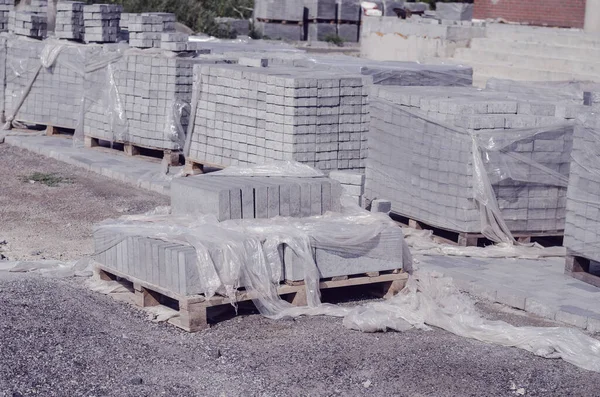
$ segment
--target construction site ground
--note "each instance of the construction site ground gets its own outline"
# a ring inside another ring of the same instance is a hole
[[[321,317],[274,321],[248,311],[220,322],[208,330],[192,335],[169,325],[149,321],[144,313],[125,303],[89,290],[83,278],[54,279],[38,275],[0,272],[0,396],[69,396],[73,395],[98,396],[310,395],[429,396],[554,396],[559,395],[596,396],[600,374],[582,370],[561,360],[544,359],[519,349],[501,347],[463,338],[441,330],[366,334],[344,328],[341,319]],[[168,203],[168,197],[134,187],[4,143],[0,148],[0,253],[11,260],[32,259],[76,260],[92,253],[92,225],[107,218],[144,212]],[[558,324],[502,305],[481,301],[477,306],[487,318],[504,320],[516,325],[554,326]],[[362,296],[344,305],[356,305],[367,297]]]

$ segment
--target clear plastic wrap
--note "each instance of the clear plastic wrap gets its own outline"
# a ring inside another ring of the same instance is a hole
[[[581,114],[575,131],[572,155],[571,171],[567,196],[567,209],[564,245],[568,250],[570,255],[581,256],[596,262],[600,262],[600,118],[598,113]]]
[[[417,88],[414,92],[380,92],[371,96],[371,128],[369,140],[369,158],[366,171],[367,181],[366,192],[367,198],[384,198],[392,200],[394,212],[442,228],[458,232],[481,233],[495,242],[515,242],[510,232],[555,232],[563,229],[564,210],[574,123],[557,117],[522,116],[515,114],[502,115],[499,109],[508,106],[516,108],[518,103],[494,95],[489,99],[473,100],[482,95],[476,90],[453,89],[451,95],[444,97],[443,90]],[[537,123],[548,122],[544,127],[503,129],[506,120],[529,121]],[[480,129],[483,122],[503,121],[501,128]],[[491,113],[478,114],[482,105],[487,109],[488,105],[498,107]],[[459,124],[478,128],[457,127],[451,124]],[[457,90],[462,97],[455,98]],[[413,107],[404,104],[416,103]]]
[[[343,322],[346,327],[366,332],[384,331],[388,329],[403,331],[410,327],[427,330],[431,326],[441,328],[457,335],[499,345],[523,349],[541,357],[553,359],[561,359],[586,370],[600,372],[600,342],[577,329],[562,327],[517,327],[502,321],[486,320],[479,314],[470,298],[460,293],[450,278],[443,278],[435,274],[418,272],[408,280],[406,288],[392,299],[382,302],[376,302],[357,307],[345,317]]]

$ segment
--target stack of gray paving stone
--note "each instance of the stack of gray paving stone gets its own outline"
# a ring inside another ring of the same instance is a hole
[[[83,10],[84,24],[84,40],[89,43],[93,42],[98,43],[113,43],[118,41],[120,28],[120,20],[122,9],[121,5],[107,4],[85,5]]]
[[[77,127],[81,120],[82,100],[84,93],[84,82],[85,78],[80,71],[85,69],[89,54],[98,50],[98,46],[81,44],[74,42],[65,42],[54,64],[49,68],[42,67],[24,101],[22,105],[15,116],[15,120],[33,123],[73,129]],[[7,65],[11,66],[6,77],[5,104],[7,116],[13,114],[23,94],[40,66],[40,57],[47,43],[17,36],[7,38]],[[91,90],[99,87],[87,87]]]
[[[82,40],[84,36],[84,29],[83,8],[86,3],[80,2],[66,1],[57,2],[57,8],[55,32],[56,37],[60,39]]]
[[[122,59],[112,65],[112,75],[111,79],[114,83],[114,89],[118,94],[118,103],[101,100],[91,105],[85,116],[84,135],[109,141],[124,142],[155,149],[178,150],[182,148],[185,133],[189,120],[189,106],[192,91],[193,67],[195,63],[208,62],[201,59],[177,56],[169,52],[147,53],[132,50],[126,53]],[[120,114],[119,118],[115,119],[107,116]]]
[[[9,31],[17,35],[31,37],[31,38],[42,39],[47,36],[48,13],[48,5],[46,0],[37,0],[31,1],[30,5],[23,6],[18,9],[9,10],[8,21],[9,27]]]
[[[173,32],[170,32],[161,34],[160,48],[170,51],[177,52],[196,52],[200,54],[210,54],[210,49],[203,48],[202,43],[198,42],[193,42],[189,41],[189,37],[186,33]]]
[[[193,162],[224,166],[262,163],[271,160],[294,160],[324,170],[363,170],[366,153],[366,137],[369,119],[367,101],[368,89],[366,80],[360,75],[336,73],[298,68],[278,67],[257,68],[238,65],[202,65],[195,68],[195,83],[194,90],[197,95],[196,106],[191,110],[195,113],[194,122],[188,130],[191,140],[188,156]]]
[[[96,249],[95,259],[105,267],[180,295],[202,294],[209,292],[208,281],[217,274],[226,278],[222,279],[238,286],[238,280],[230,280],[230,269],[222,253],[233,247],[256,247],[255,243],[244,240],[254,238],[228,221],[243,219],[243,226],[261,226],[261,237],[267,241],[281,239],[281,225],[287,224],[292,229],[296,227],[320,243],[313,248],[313,255],[321,278],[325,278],[399,269],[403,267],[403,231],[387,218],[372,218],[368,223],[381,222],[381,232],[372,239],[351,247],[335,243],[335,233],[351,223],[346,216],[336,217],[333,213],[339,212],[341,207],[339,183],[324,177],[223,176],[217,173],[178,179],[173,182],[172,199],[173,217],[154,224],[156,230],[168,230],[171,225],[181,230],[181,219],[189,215],[212,214],[224,222],[220,224],[207,224],[205,228],[195,226],[189,240],[195,244],[181,242],[180,238],[169,238],[168,233],[161,234],[165,240],[156,239],[156,234],[143,227],[139,228],[134,224],[127,228],[102,225],[93,232]],[[270,268],[282,274],[279,278],[268,282],[287,280],[296,281],[304,280],[307,263],[287,244],[281,244],[279,251],[280,269]],[[275,217],[291,217],[287,223],[277,223],[272,235],[262,219]],[[235,266],[250,263],[256,252],[245,250],[235,252],[241,256]],[[321,227],[331,229],[330,241],[325,242],[310,230],[321,231]],[[328,218],[319,216],[329,211],[333,212]],[[246,286],[246,279],[239,280],[240,287]],[[198,263],[200,259],[213,263]],[[195,246],[203,251],[197,252]]]
[[[262,37],[271,39],[284,40],[291,40],[295,41],[304,39],[304,30],[302,24],[304,17],[304,10],[303,3],[295,0],[256,0],[254,10],[254,28]]]
[[[355,173],[344,171],[331,171],[329,174],[329,178],[338,181],[341,185],[344,193],[353,199],[353,200],[357,205],[362,206],[363,204],[364,184],[365,182],[365,175],[360,173]]]
[[[378,198],[391,199],[395,213],[438,227],[459,232],[481,233],[480,213],[474,198],[475,182],[481,180],[474,177],[473,137],[487,145],[494,141],[499,147],[480,150],[488,175],[493,193],[508,227],[515,232],[551,232],[564,230],[566,184],[569,174],[573,127],[567,120],[563,105],[546,101],[542,98],[515,97],[505,93],[479,91],[472,88],[450,87],[406,87],[372,86],[371,99],[371,128],[369,134],[365,195],[367,199]]]
[[[14,0],[0,0],[0,32],[7,32],[9,29],[9,18],[10,12],[14,10]]]
[[[138,14],[134,15],[130,15],[128,23],[129,41],[130,46],[140,48],[160,48],[161,44],[161,36],[164,30],[164,25],[163,20],[160,15],[146,14]]]
[[[595,262],[600,262],[600,202],[598,198],[600,194],[600,120],[596,114],[581,114],[578,118],[579,123],[576,128],[574,136],[570,178],[567,197],[566,214],[566,224],[564,236],[564,246],[569,250],[568,255],[583,257]]]
[[[326,178],[256,177],[237,177],[212,175],[208,174],[200,177],[180,178],[173,181],[171,188],[171,206],[173,214],[215,214],[219,221],[238,219],[272,218],[277,216],[292,217],[304,217],[322,215],[329,211],[340,212],[340,204],[341,186],[336,181]]]

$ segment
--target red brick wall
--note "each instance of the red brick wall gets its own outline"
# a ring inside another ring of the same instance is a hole
[[[493,18],[502,18],[510,22],[519,22],[542,26],[567,27],[583,28],[585,13],[585,6],[586,0],[475,0],[474,11],[474,18],[480,19]]]

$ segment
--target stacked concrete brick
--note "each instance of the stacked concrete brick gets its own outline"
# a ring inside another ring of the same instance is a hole
[[[323,215],[329,211],[340,212],[340,202],[341,186],[336,181],[326,178],[238,177],[211,175],[206,177],[194,178],[181,178],[174,180],[171,189],[171,205],[173,213],[182,215],[197,214],[215,214],[220,222],[231,219],[245,219],[272,218],[277,216],[294,217],[305,217]]]
[[[180,295],[202,294],[214,291],[217,286],[208,284],[217,276],[225,286],[245,287],[248,280],[235,278],[236,271],[227,260],[234,260],[233,266],[260,266],[252,260],[263,248],[255,243],[257,236],[251,233],[257,226],[262,240],[268,242],[281,240],[282,230],[290,240],[286,243],[294,242],[295,230],[321,243],[311,249],[321,278],[361,274],[402,268],[403,249],[401,229],[388,219],[380,218],[365,219],[369,228],[376,222],[381,223],[381,232],[371,240],[349,246],[336,243],[336,232],[350,228],[362,231],[362,227],[345,216],[314,217],[329,211],[340,212],[340,184],[326,178],[315,177],[225,176],[216,174],[177,179],[173,184],[172,197],[173,217],[154,223],[154,231],[133,225],[129,228],[102,226],[94,231],[96,250],[95,260],[110,269],[160,287]],[[305,279],[306,260],[282,241],[278,248],[279,258],[271,257],[269,265],[274,278],[262,282],[297,281]],[[214,214],[224,222],[219,224],[195,225],[187,244],[179,238],[169,238],[169,227],[176,226],[179,231],[185,217]],[[263,219],[282,216],[290,219],[273,221],[273,233]],[[324,227],[331,230],[328,241],[324,241],[321,234]],[[242,232],[237,223],[249,228],[247,232]],[[161,229],[161,240],[155,238]],[[227,255],[233,247],[235,255]],[[218,292],[225,292],[220,285]]]
[[[189,118],[189,104],[191,99],[193,66],[199,59],[172,56],[167,53],[141,53],[132,51],[127,53],[121,60],[111,66],[111,85],[110,90],[118,96],[106,99],[102,98],[91,106],[85,116],[84,135],[111,141],[118,141],[131,143],[145,147],[170,150],[181,149]]]
[[[569,251],[569,255],[580,256],[600,263],[600,202],[598,198],[600,194],[600,120],[596,114],[580,115],[578,125],[575,131],[574,137],[570,177],[567,197],[566,216],[566,224],[564,238],[564,245]]]
[[[8,25],[9,31],[17,35],[30,37],[38,39],[44,39],[47,35],[48,13],[48,5],[47,0],[32,0],[30,4],[28,5],[21,6],[18,10],[14,8],[8,12]],[[9,8],[12,5],[8,4]]]
[[[295,41],[304,39],[304,30],[302,24],[304,17],[304,10],[303,3],[295,0],[259,0],[255,2],[254,13],[254,29],[261,35],[266,38],[281,40],[293,40]]]
[[[9,29],[9,18],[10,12],[14,10],[14,0],[0,0],[0,32],[7,32]]]
[[[280,67],[254,68],[237,65],[205,65],[195,67],[195,89],[197,106],[192,110],[195,114],[195,121],[188,133],[192,135],[189,156],[192,161],[204,164],[231,165],[261,163],[271,160],[293,160],[324,170],[363,170],[366,153],[366,135],[368,127],[367,87],[361,75],[356,75]]]
[[[54,65],[49,68],[42,67],[23,103],[15,116],[15,120],[74,129],[78,126],[81,116],[85,77],[81,72],[85,67],[88,60],[88,55],[97,50],[99,46],[65,42]],[[7,49],[6,62],[8,72],[6,76],[5,106],[7,115],[13,114],[27,86],[40,66],[41,60],[41,55],[46,43],[16,36],[7,38]],[[97,87],[88,87],[88,89],[97,89]]]
[[[392,200],[394,212],[438,227],[460,232],[481,232],[480,213],[474,198],[476,175],[474,170],[473,137],[483,144],[493,142],[502,146],[502,150],[481,149],[484,164],[496,199],[508,227],[515,232],[547,232],[564,230],[566,187],[569,171],[573,125],[566,122],[565,106],[536,98],[517,98],[505,93],[487,93],[468,88],[438,87],[401,87],[373,86],[371,98],[371,128],[369,134],[369,151],[366,173],[366,195],[368,199],[383,198]],[[531,128],[525,133],[511,132],[523,128]]]
[[[329,173],[329,178],[333,179],[341,184],[343,192],[347,195],[359,206],[363,206],[363,199],[365,179],[365,175],[360,173],[356,173],[344,171],[333,171]]]
[[[164,30],[163,20],[160,16],[149,14],[136,14],[129,16],[128,24],[129,38],[129,42],[132,47],[145,48],[160,48],[161,44],[161,36]]]
[[[89,43],[91,42],[102,43],[112,43],[118,41],[120,29],[120,19],[122,10],[122,6],[111,4],[96,4],[84,6],[83,12],[84,22],[84,40]]]
[[[83,8],[86,3],[80,2],[62,1],[57,4],[55,34],[57,38],[61,39],[82,40],[84,36],[84,27]]]

